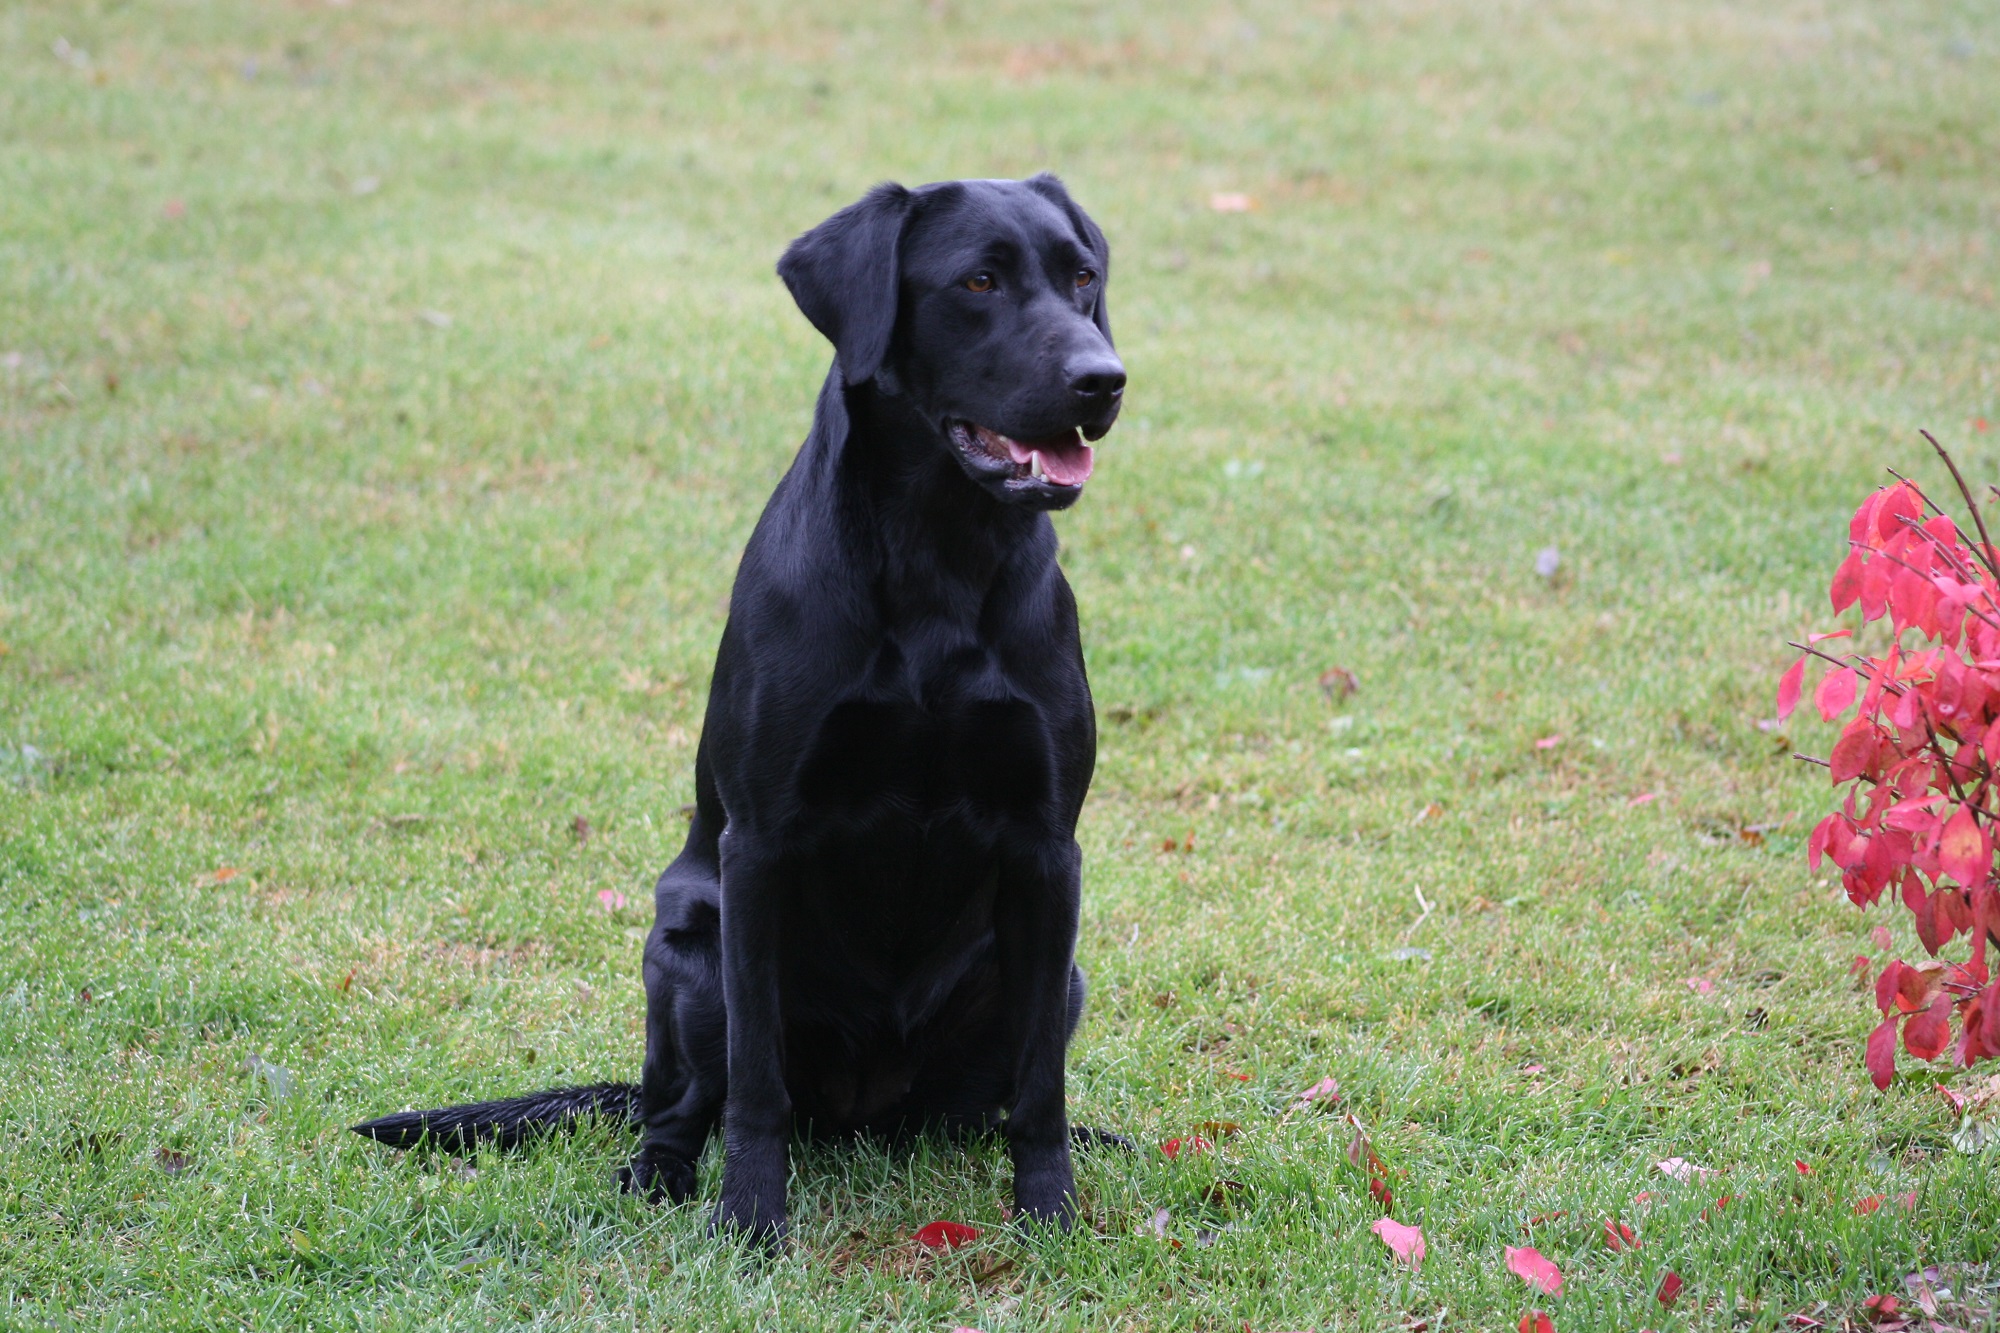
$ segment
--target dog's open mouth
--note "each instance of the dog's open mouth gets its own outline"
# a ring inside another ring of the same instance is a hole
[[[1093,466],[1093,451],[1076,428],[1056,436],[1021,441],[969,422],[952,422],[949,429],[958,448],[990,475],[1001,466],[1012,468],[1008,483],[1037,482],[1064,488],[1080,488],[1090,477]]]

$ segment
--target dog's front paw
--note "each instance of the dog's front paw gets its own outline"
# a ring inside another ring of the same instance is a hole
[[[677,1155],[649,1147],[642,1147],[629,1164],[618,1171],[618,1181],[623,1192],[642,1195],[650,1204],[668,1203],[681,1204],[693,1200],[698,1182],[693,1164]]]
[[[789,1229],[783,1206],[759,1205],[756,1200],[733,1200],[725,1187],[725,1193],[710,1216],[709,1232],[711,1236],[735,1234],[747,1238],[766,1253],[774,1255],[782,1250]]]
[[[1066,1154],[1059,1163],[1031,1170],[1017,1169],[1014,1188],[1016,1210],[1022,1222],[1036,1226],[1052,1226],[1065,1233],[1072,1228],[1078,1210],[1072,1174]]]

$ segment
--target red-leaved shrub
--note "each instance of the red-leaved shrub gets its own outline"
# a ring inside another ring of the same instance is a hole
[[[1886,618],[1890,632],[1881,653],[1836,655],[1820,645],[1850,636],[1851,629],[1811,635],[1778,687],[1778,717],[1788,717],[1800,701],[1809,658],[1828,664],[1811,697],[1828,722],[1855,710],[1824,761],[1835,787],[1847,787],[1841,806],[1813,829],[1808,848],[1810,864],[1832,861],[1852,902],[1867,907],[1893,891],[1913,916],[1917,935],[1930,957],[1914,964],[1891,960],[1875,979],[1875,998],[1883,1018],[1865,1042],[1865,1064],[1879,1089],[1894,1079],[1897,1034],[1910,1055],[1929,1062],[1949,1051],[1961,1066],[2000,1054],[2000,986],[1991,979],[1986,957],[1988,937],[2000,939],[2000,893],[1995,884],[1996,765],[2000,765],[2000,562],[1977,504],[1949,455],[1926,434],[1955,481],[1976,541],[1912,482],[1903,478],[1867,498],[1849,524],[1849,552],[1833,577],[1829,593],[1836,614],[1858,604],[1864,625]],[[1939,958],[1962,934],[1970,937],[1969,955],[1959,962]]]

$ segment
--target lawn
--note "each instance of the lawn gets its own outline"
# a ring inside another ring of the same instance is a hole
[[[1822,626],[1847,514],[1891,466],[1924,468],[1928,426],[1984,481],[2000,479],[2000,385],[2000,22],[1991,3],[1103,4],[294,3],[24,0],[0,10],[0,1323],[26,1328],[1314,1329],[1505,1329],[1538,1304],[1561,1331],[1777,1327],[1802,1310],[1834,1327],[1929,1263],[1972,1304],[1994,1305],[2000,1209],[1991,1156],[1959,1153],[1930,1068],[1877,1094],[1859,1064],[1874,1009],[1847,971],[1879,923],[1916,957],[1906,913],[1857,910],[1804,860],[1804,836],[1829,803],[1818,720],[1769,721],[1786,639]],[[1112,238],[1112,318],[1133,384],[1086,498],[1058,521],[1101,716],[1079,952],[1094,991],[1070,1060],[1073,1114],[1145,1145],[1083,1160],[1084,1225],[1067,1240],[1016,1236],[998,1147],[814,1148],[795,1154],[793,1249],[766,1265],[707,1238],[703,1208],[649,1209],[612,1185],[631,1139],[608,1128],[473,1162],[386,1153],[344,1130],[369,1114],[637,1073],[650,881],[679,845],[712,654],[740,544],[803,434],[828,354],[770,270],[785,241],[878,180],[1024,174],[1058,170]],[[1381,1243],[1349,1112],[1366,1128],[1429,1258],[1413,1275]],[[1563,1294],[1538,1297],[1505,1269],[1505,1247],[1531,1244],[1563,1268]],[[932,1254],[911,1233],[940,1217],[982,1229],[970,1247]],[[1652,1166],[1677,1155],[1724,1173],[1678,1185]],[[1323,1077],[1340,1083],[1333,1111],[1291,1105]],[[1154,1144],[1199,1133],[1216,1146],[1167,1160]],[[1642,1247],[1608,1250],[1604,1219],[1631,1224]]]

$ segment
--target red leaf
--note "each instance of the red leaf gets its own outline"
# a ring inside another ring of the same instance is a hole
[[[1967,1097],[1941,1083],[1936,1085],[1937,1090],[1952,1112],[1956,1115],[1963,1115],[1967,1104]]]
[[[977,1238],[980,1233],[978,1229],[965,1224],[950,1221],[938,1220],[919,1228],[913,1236],[919,1244],[930,1249],[954,1249]]]
[[[1885,1196],[1877,1194],[1866,1197],[1857,1201],[1852,1208],[1857,1215],[1869,1215],[1877,1211],[1885,1201]]]
[[[1895,1041],[1898,1016],[1892,1015],[1884,1018],[1871,1033],[1866,1042],[1864,1062],[1878,1090],[1886,1090],[1895,1078]]]
[[[1801,1175],[1806,1175],[1811,1174],[1812,1170],[1811,1166],[1803,1161],[1795,1159],[1794,1164],[1796,1171]]]
[[[1875,532],[1874,513],[1886,495],[1886,490],[1879,489],[1869,495],[1856,510],[1850,521],[1848,537],[1851,544],[1866,544],[1872,540]]]
[[[1885,964],[1876,981],[1876,1003],[1879,1010],[1886,1015],[1896,1008],[1903,973],[1909,970],[1907,965],[1898,960]]]
[[[1393,1209],[1393,1194],[1386,1181],[1380,1177],[1371,1176],[1368,1186],[1368,1192],[1385,1211]]]
[[[1413,1270],[1420,1269],[1426,1253],[1424,1237],[1421,1228],[1403,1225],[1384,1217],[1373,1224],[1370,1229],[1388,1246],[1397,1259],[1408,1264]]]
[[[1207,1140],[1199,1136],[1189,1136],[1184,1138],[1179,1137],[1165,1141],[1158,1146],[1161,1153],[1170,1160],[1177,1159],[1184,1149],[1190,1156],[1209,1151],[1213,1145]]]
[[[1970,887],[1983,882],[1991,870],[1992,852],[1986,833],[1968,805],[1961,805],[1945,824],[1938,850],[1940,869],[1963,885]]]
[[[1604,1240],[1608,1249],[1615,1253],[1628,1249],[1641,1249],[1641,1243],[1630,1226],[1607,1218],[1603,1223]]]
[[[1534,1288],[1550,1295],[1561,1295],[1563,1279],[1558,1267],[1531,1247],[1511,1247],[1505,1247],[1507,1269]]]
[[[1778,719],[1783,722],[1794,712],[1800,698],[1805,661],[1803,656],[1781,675],[1777,691],[1776,710]]]
[[[1914,1212],[1917,1206],[1918,1191],[1912,1190],[1900,1196],[1897,1201],[1900,1208],[1907,1212]]]
[[[1518,1333],[1555,1333],[1552,1321],[1544,1311],[1536,1309],[1522,1316],[1518,1324]]]
[[[1830,780],[1836,785],[1848,782],[1869,772],[1875,763],[1878,750],[1878,735],[1874,724],[1865,717],[1857,717],[1843,731],[1829,755]]]
[[[1815,705],[1824,720],[1830,721],[1851,706],[1855,698],[1857,679],[1855,671],[1850,667],[1843,667],[1831,671],[1825,676],[1816,690]]]
[[[1952,997],[1947,994],[1939,997],[1926,1011],[1911,1018],[1904,1026],[1903,1035],[1905,1049],[1916,1058],[1927,1061],[1936,1059],[1949,1043],[1951,1034],[1948,1019],[1954,1005]]]
[[[1880,1322],[1894,1318],[1899,1307],[1899,1300],[1894,1296],[1883,1292],[1866,1297],[1863,1304],[1871,1319]]]
[[[1295,1108],[1309,1106],[1316,1103],[1323,1107],[1331,1107],[1340,1101],[1339,1086],[1337,1080],[1330,1076],[1322,1079],[1299,1094],[1294,1104]]]
[[[1907,482],[1900,482],[1885,492],[1875,511],[1874,526],[1877,537],[1885,544],[1906,531],[1902,518],[1922,519],[1923,503]]]
[[[1871,930],[1871,939],[1877,949],[1886,951],[1892,946],[1892,937],[1887,927],[1878,925]]]
[[[1679,1297],[1684,1287],[1684,1281],[1677,1272],[1668,1269],[1664,1274],[1655,1299],[1664,1307],[1671,1308]]]
[[[1836,613],[1843,612],[1857,601],[1860,596],[1864,563],[1860,550],[1852,549],[1837,570],[1829,589],[1833,609]]]
[[[1887,609],[1887,600],[1894,567],[1888,560],[1878,555],[1867,563],[1861,574],[1860,602],[1864,620],[1873,621],[1883,616]]]

